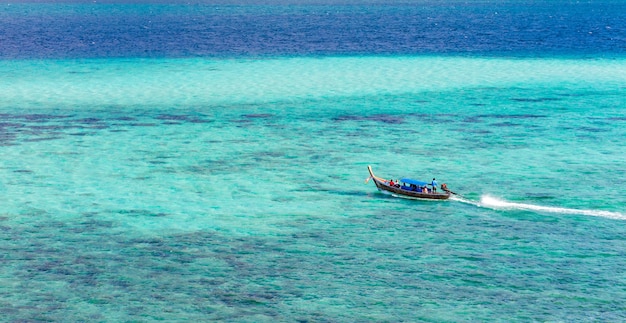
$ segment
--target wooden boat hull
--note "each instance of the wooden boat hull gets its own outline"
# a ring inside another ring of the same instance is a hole
[[[444,200],[449,199],[450,195],[449,191],[445,191],[445,193],[430,193],[418,192],[405,189],[400,187],[390,186],[387,181],[379,177],[375,176],[370,166],[368,166],[368,170],[370,174],[370,177],[374,182],[379,191],[387,192],[400,197],[410,198],[414,199],[435,200]]]

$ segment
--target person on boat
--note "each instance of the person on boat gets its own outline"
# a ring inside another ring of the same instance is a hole
[[[395,185],[394,181],[392,180],[394,179],[390,179],[389,184],[390,186],[394,187]]]
[[[436,193],[436,189],[438,184],[437,183],[434,177],[430,185],[432,186],[432,189],[433,193]]]
[[[441,186],[441,189],[445,191],[448,191],[447,186],[446,182],[445,184],[444,182]]]
[[[424,193],[428,193],[428,189],[427,186],[423,186],[425,187],[422,187],[422,192]]]

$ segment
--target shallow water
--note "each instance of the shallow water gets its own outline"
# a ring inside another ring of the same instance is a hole
[[[623,60],[501,59],[446,57],[363,57],[246,59],[150,59],[1,61],[0,71],[12,74],[1,80],[0,169],[2,261],[0,307],[7,320],[103,320],[356,321],[557,320],[624,320],[624,266],[626,202],[620,189],[624,187],[626,65]],[[368,164],[381,177],[436,179],[460,195],[446,202],[423,202],[394,198],[377,192],[372,182],[365,184]]]
[[[529,3],[520,1],[297,1],[195,1],[188,3],[93,2],[69,1],[59,4],[28,2],[0,4],[0,315],[2,321],[349,321],[625,321],[626,315],[625,228],[626,213],[625,182],[626,80],[624,6],[613,1]],[[404,200],[377,192],[372,182],[365,183],[369,164],[380,177],[431,179],[447,184],[457,195],[444,202]]]

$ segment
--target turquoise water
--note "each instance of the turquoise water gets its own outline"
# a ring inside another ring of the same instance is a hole
[[[350,56],[321,58],[18,60],[0,60],[0,150],[0,225],[1,231],[0,309],[6,321],[152,321],[156,320],[299,321],[623,321],[626,317],[625,223],[626,115],[626,62],[622,59],[526,59],[408,56]],[[394,198],[377,192],[372,182],[366,183],[368,164],[380,177],[436,179],[461,195],[444,202],[424,202]]]

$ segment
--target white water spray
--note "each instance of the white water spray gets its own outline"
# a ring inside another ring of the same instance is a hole
[[[565,214],[583,215],[609,218],[613,219],[626,220],[626,214],[618,212],[599,210],[591,210],[567,208],[547,206],[543,206],[531,204],[510,202],[487,195],[481,197],[479,202],[469,200],[459,197],[454,197],[453,199],[464,203],[471,204],[476,206],[498,210],[522,210],[542,212]]]

